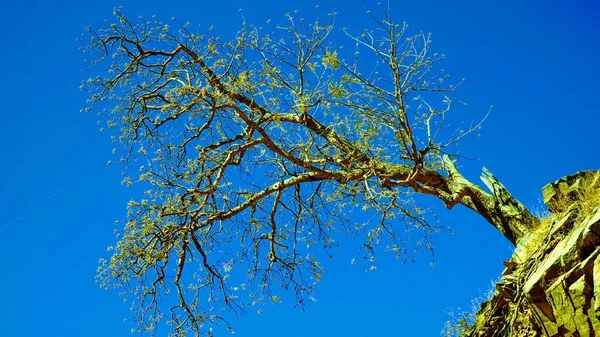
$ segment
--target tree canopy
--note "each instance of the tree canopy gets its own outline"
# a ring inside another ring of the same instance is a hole
[[[456,130],[447,128],[446,116],[457,101],[453,93],[462,81],[454,82],[438,64],[445,56],[430,51],[431,39],[427,33],[411,33],[408,25],[394,23],[388,8],[371,15],[373,25],[358,33],[334,29],[336,14],[308,23],[296,13],[286,15],[283,23],[260,28],[247,23],[242,16],[240,32],[228,42],[216,36],[212,29],[202,34],[193,33],[189,24],[173,20],[171,26],[154,18],[127,19],[118,8],[105,28],[86,30],[89,45],[84,49],[93,63],[103,65],[108,72],[88,80],[82,86],[91,93],[87,111],[99,111],[102,127],[112,133],[113,140],[126,148],[127,175],[124,184],[140,183],[146,190],[142,199],[129,202],[127,221],[119,232],[111,259],[101,261],[98,278],[103,286],[119,288],[133,296],[133,306],[140,329],[152,331],[162,319],[170,324],[173,335],[210,333],[212,324],[228,324],[226,311],[240,312],[268,301],[279,302],[280,291],[293,291],[299,304],[305,303],[321,276],[320,253],[329,253],[343,235],[361,238],[365,258],[373,263],[377,250],[389,251],[404,259],[410,258],[412,249],[424,246],[431,250],[430,236],[440,228],[426,209],[415,201],[414,193],[437,196],[449,209],[460,203],[481,215],[514,244],[538,222],[487,170],[482,177],[490,193],[465,179],[455,167],[453,148],[461,139],[479,129],[481,122]]]

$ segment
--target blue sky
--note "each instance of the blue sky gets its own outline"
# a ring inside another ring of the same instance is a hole
[[[111,16],[113,6],[124,5],[124,13],[131,16],[157,14],[167,21],[172,15],[205,29],[213,25],[218,33],[229,37],[239,26],[238,8],[243,8],[248,21],[258,25],[298,8],[309,18],[315,4],[310,1],[199,1],[71,1],[53,2],[39,1],[1,2],[0,21],[5,25],[0,56],[2,66],[0,144],[0,205],[0,254],[3,258],[0,282],[0,336],[127,336],[132,326],[122,322],[129,309],[115,291],[103,291],[93,282],[98,259],[106,255],[106,246],[114,243],[114,220],[124,218],[126,203],[136,191],[121,186],[120,166],[106,166],[111,147],[108,137],[98,132],[95,117],[78,113],[85,103],[85,96],[78,88],[86,67],[76,39],[87,25],[99,25]],[[457,78],[467,78],[458,95],[470,105],[461,111],[466,121],[485,114],[490,104],[495,107],[479,138],[465,139],[459,152],[480,161],[462,161],[465,176],[477,182],[482,164],[489,168],[520,200],[530,207],[537,204],[543,184],[579,170],[600,168],[597,146],[600,42],[600,6],[593,1],[456,1],[392,1],[393,15],[400,21],[407,21],[413,28],[433,33],[434,50],[448,54],[445,68]],[[290,336],[363,335],[438,336],[451,309],[469,307],[471,299],[490,289],[490,282],[502,272],[502,261],[511,256],[511,244],[482,219],[464,208],[446,212],[440,207],[440,222],[453,227],[456,234],[442,233],[435,238],[436,266],[430,268],[428,256],[422,254],[416,263],[403,265],[389,258],[379,263],[379,271],[367,274],[360,265],[349,265],[350,250],[340,248],[334,260],[325,262],[325,273],[316,293],[318,302],[309,304],[303,313],[287,301],[267,308],[261,316],[251,312],[235,325],[236,336],[278,336],[283,332]],[[367,9],[376,6],[375,0],[368,0],[338,20],[338,27],[360,29]],[[360,1],[319,1],[322,12],[344,11]]]

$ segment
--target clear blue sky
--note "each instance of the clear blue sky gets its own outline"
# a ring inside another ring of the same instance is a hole
[[[99,25],[111,18],[112,8],[123,3],[125,13],[131,16],[157,14],[166,21],[173,16],[204,28],[214,25],[218,34],[229,35],[238,28],[238,8],[243,8],[248,22],[259,24],[297,8],[311,17],[313,1],[125,1],[3,1],[0,5],[0,21],[5,25],[2,41],[1,63],[0,184],[0,255],[2,259],[0,276],[0,336],[128,336],[131,326],[122,322],[129,309],[115,291],[103,291],[93,283],[98,259],[106,255],[105,247],[114,243],[114,220],[124,218],[126,204],[136,191],[121,186],[120,166],[106,166],[111,146],[106,136],[98,132],[95,116],[79,114],[86,96],[77,89],[86,75],[76,39],[87,25]],[[596,1],[423,1],[392,1],[394,17],[433,34],[435,51],[447,53],[446,69],[457,78],[467,79],[458,96],[469,103],[465,119],[483,115],[491,103],[494,110],[479,137],[464,141],[460,153],[480,160],[461,163],[468,178],[476,181],[484,164],[527,206],[536,205],[544,184],[581,169],[599,169],[598,142],[600,75],[600,8]],[[511,256],[511,244],[482,219],[463,208],[447,213],[440,208],[440,221],[455,228],[456,234],[442,234],[435,238],[436,266],[430,268],[428,255],[421,255],[416,263],[404,265],[389,258],[380,263],[378,272],[366,274],[362,266],[348,264],[351,250],[340,249],[335,260],[326,263],[323,279],[317,290],[318,302],[309,304],[303,313],[289,301],[267,308],[261,316],[251,312],[235,325],[237,336],[327,336],[332,335],[438,336],[451,308],[468,307],[471,299],[490,289],[490,281],[502,272],[502,261]],[[337,26],[360,29],[367,9],[375,6],[376,0],[368,0],[340,19]],[[322,11],[344,11],[359,1],[319,1]],[[63,191],[43,204],[50,195]]]

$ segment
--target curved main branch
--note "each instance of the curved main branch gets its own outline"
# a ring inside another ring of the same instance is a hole
[[[513,197],[503,185],[485,168],[481,178],[484,183],[492,193],[487,193],[482,189],[462,176],[449,156],[444,157],[446,176],[437,171],[425,169],[419,166],[403,165],[395,164],[376,159],[366,154],[334,130],[322,124],[306,112],[302,115],[294,114],[280,114],[269,112],[251,99],[245,95],[228,90],[214,73],[195,52],[184,46],[179,46],[175,52],[182,50],[191,56],[202,68],[207,74],[213,85],[232,100],[241,103],[262,116],[262,121],[271,121],[288,122],[306,127],[335,147],[353,162],[361,165],[363,169],[372,169],[385,187],[405,187],[410,188],[417,192],[436,196],[443,201],[449,210],[457,204],[461,204],[478,213],[497,229],[514,245],[524,236],[539,224],[539,220],[529,212],[525,206]],[[245,117],[245,122],[255,128],[266,138],[265,132]],[[328,176],[321,171],[320,177]],[[328,178],[335,176],[331,171]],[[350,176],[360,177],[354,173]],[[278,148],[273,151],[283,151]],[[278,189],[270,188],[265,191]],[[299,159],[293,158],[299,163]]]

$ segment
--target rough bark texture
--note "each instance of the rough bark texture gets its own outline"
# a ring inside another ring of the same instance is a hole
[[[578,190],[584,187],[600,188],[600,171],[585,171],[561,179],[544,187],[543,191],[545,203],[554,214],[548,222],[525,236],[519,242],[511,259],[504,263],[506,267],[501,280],[496,286],[496,291],[492,298],[483,304],[477,316],[475,324],[467,334],[469,336],[600,336],[600,206],[584,214],[577,207]]]
[[[457,169],[453,161],[447,155],[444,160],[447,177],[435,171],[423,169],[419,170],[403,165],[385,167],[383,175],[396,181],[402,180],[401,183],[392,184],[388,186],[407,186],[420,193],[433,195],[443,200],[449,210],[459,203],[479,214],[497,229],[514,245],[539,225],[539,220],[529,212],[525,206],[515,199],[490,171],[484,168],[481,178],[492,194],[486,192],[480,187],[464,178]],[[410,171],[416,172],[412,178],[405,178],[411,176]]]

